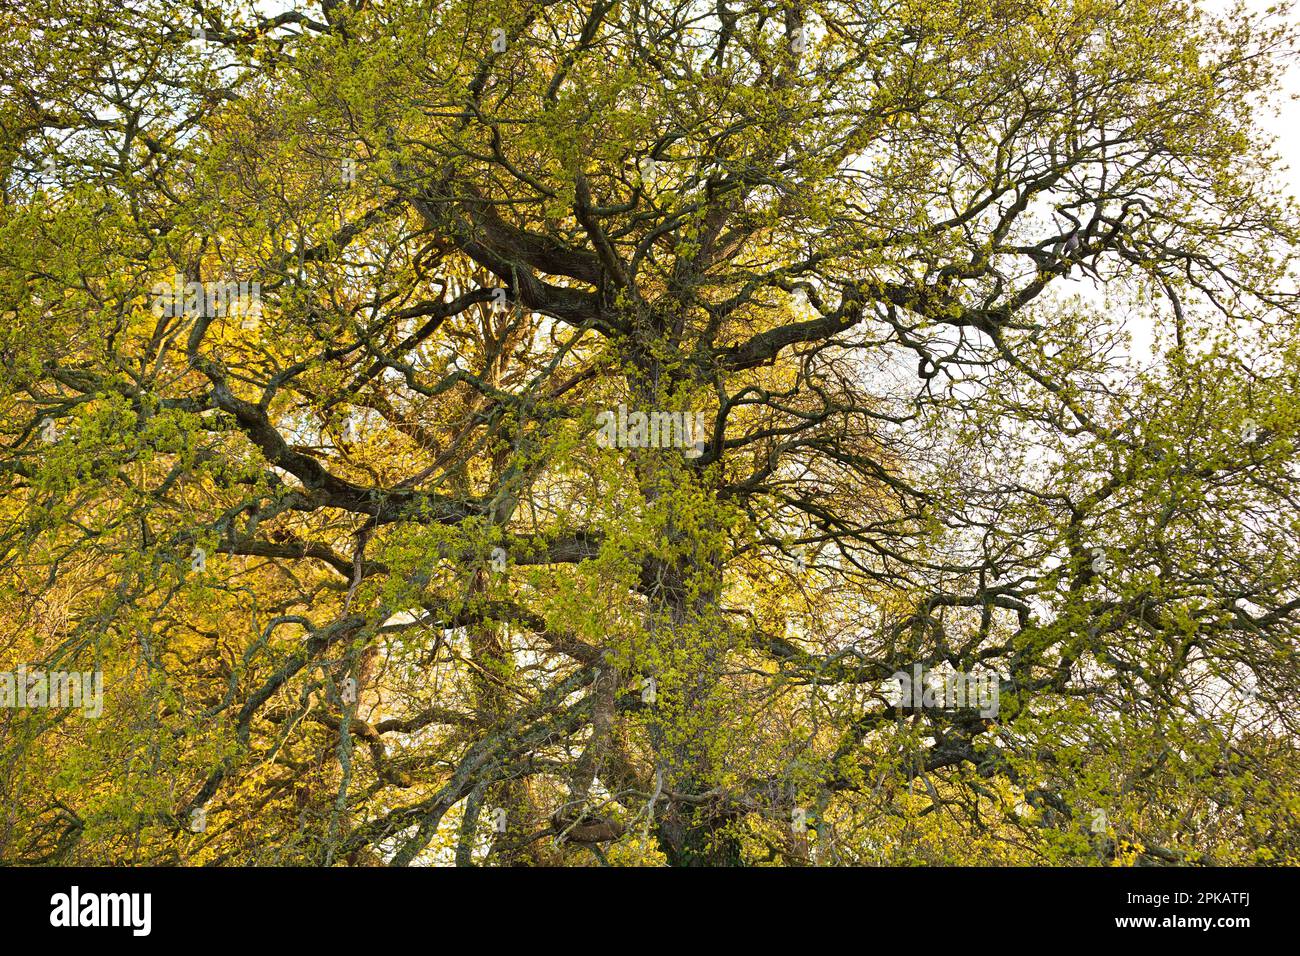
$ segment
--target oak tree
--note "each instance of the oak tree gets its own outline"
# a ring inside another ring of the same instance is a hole
[[[1300,862],[1296,732],[1299,579],[1296,218],[1255,115],[1273,102],[1292,33],[1280,15],[1212,14],[1185,0],[321,0],[268,15],[244,0],[49,0],[0,12],[0,670],[103,671],[103,716],[21,705],[0,710],[0,861],[34,863],[588,864]],[[942,690],[979,678],[982,697],[946,698]]]

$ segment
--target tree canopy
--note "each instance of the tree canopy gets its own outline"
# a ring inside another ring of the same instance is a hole
[[[0,861],[13,863],[703,865],[937,863],[1300,863],[1297,730],[1300,636],[1300,311],[1294,273],[1299,221],[1256,116],[1273,105],[1294,33],[1280,14],[1209,13],[1184,0],[341,0],[257,5],[240,0],[21,0],[0,15],[0,667],[103,673],[102,716],[57,707],[0,709]],[[894,693],[900,671],[924,685],[982,674],[993,704]]]

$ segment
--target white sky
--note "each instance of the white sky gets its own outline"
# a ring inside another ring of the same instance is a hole
[[[1279,185],[1293,196],[1300,196],[1300,64],[1293,59],[1289,65],[1282,89],[1268,107],[1257,112],[1256,121],[1264,131],[1275,138],[1274,148],[1284,167],[1278,170]],[[1124,325],[1131,336],[1131,346],[1127,353],[1142,366],[1155,359],[1154,326],[1148,317],[1131,312]],[[1097,306],[1103,302],[1102,290],[1089,279],[1077,277],[1068,286],[1085,301]],[[1263,13],[1279,5],[1278,0],[1243,0],[1244,7],[1252,13]],[[1229,10],[1237,0],[1199,0],[1202,8],[1215,13]],[[1280,18],[1293,25],[1300,25],[1300,9],[1292,9]]]
[[[1285,99],[1277,103],[1278,114],[1273,116],[1271,111],[1262,111],[1258,117],[1261,126],[1277,138],[1277,151],[1291,168],[1287,173],[1285,181],[1292,195],[1300,195],[1300,102],[1296,98],[1300,90],[1300,67],[1292,60],[1285,86]],[[1263,12],[1276,5],[1276,0],[1245,0],[1244,7],[1253,12]],[[1228,9],[1233,5],[1231,0],[1202,0],[1202,6],[1209,11],[1219,11]],[[1290,23],[1300,25],[1300,11],[1293,9],[1284,18]]]

